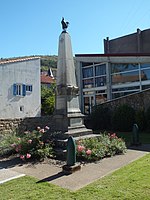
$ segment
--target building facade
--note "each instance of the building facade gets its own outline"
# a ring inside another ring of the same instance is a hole
[[[75,55],[76,57],[76,67],[78,78],[78,85],[80,89],[80,104],[82,112],[88,115],[91,111],[92,106],[99,104],[112,99],[120,97],[140,91],[146,89],[150,87],[150,53],[140,54],[135,53],[133,54],[116,54],[79,54]]]
[[[30,117],[36,117],[40,116],[41,112],[41,94],[40,73],[40,58],[36,57],[32,57],[28,58],[12,60],[1,60],[0,63],[0,80],[1,84],[0,89],[0,119],[10,119]]]
[[[137,29],[137,32],[127,35],[117,38],[111,40],[110,41],[108,36],[105,40],[104,38],[104,52],[105,54],[122,53],[145,53],[150,53],[150,29],[147,29],[142,31],[139,29]]]

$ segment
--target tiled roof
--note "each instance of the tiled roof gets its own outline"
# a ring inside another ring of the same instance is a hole
[[[46,84],[48,84],[55,83],[55,79],[47,75],[42,74],[41,77],[41,83]]]
[[[12,63],[25,61],[37,59],[40,59],[40,57],[28,57],[24,58],[12,59],[6,59],[2,60],[4,59],[0,60],[0,64],[7,64]]]

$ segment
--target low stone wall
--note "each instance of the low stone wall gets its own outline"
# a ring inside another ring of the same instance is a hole
[[[55,129],[55,124],[53,119],[53,115],[51,116],[47,116],[31,118],[19,119],[0,119],[0,133],[6,133],[14,131],[13,130],[22,131],[31,130],[29,131],[35,130],[39,125],[41,128],[45,128],[43,127],[48,126],[53,130]]]
[[[100,105],[104,106],[109,107],[112,111],[120,105],[124,104],[128,104],[129,105],[136,110],[142,110],[146,111],[147,109],[150,105],[150,89],[148,89],[146,90],[132,94],[122,97],[106,102]]]

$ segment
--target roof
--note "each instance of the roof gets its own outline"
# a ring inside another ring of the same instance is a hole
[[[2,59],[0,60],[0,64],[6,64],[18,62],[27,61],[36,59],[40,59],[40,57],[27,57],[25,58],[10,59]]]
[[[111,54],[75,54],[75,57],[111,57],[109,56],[114,57],[124,57],[139,56],[150,56],[150,53],[115,53]]]
[[[46,84],[48,84],[55,83],[55,79],[47,75],[43,74],[41,74],[41,83]]]

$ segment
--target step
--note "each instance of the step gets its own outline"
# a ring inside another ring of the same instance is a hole
[[[90,129],[88,129],[84,127],[79,127],[81,128],[71,128],[73,129],[70,128],[67,133],[66,131],[64,134],[66,137],[67,139],[69,136],[76,137],[86,135],[88,135],[92,133],[92,130]]]
[[[59,139],[55,142],[58,142],[54,150],[57,158],[59,158],[63,160],[66,159],[67,153],[67,149],[66,151],[67,147],[67,143],[68,139],[63,139],[65,140],[61,139]],[[90,135],[85,135],[74,137],[74,139],[76,142],[80,140],[90,138],[99,137],[99,134],[88,134]]]
[[[58,147],[62,149],[66,149],[68,139],[58,139],[54,142],[57,142],[55,143],[56,149]],[[87,134],[89,135],[85,135],[74,137],[73,137],[75,141],[81,140],[84,139],[97,137],[100,135],[98,134]]]

